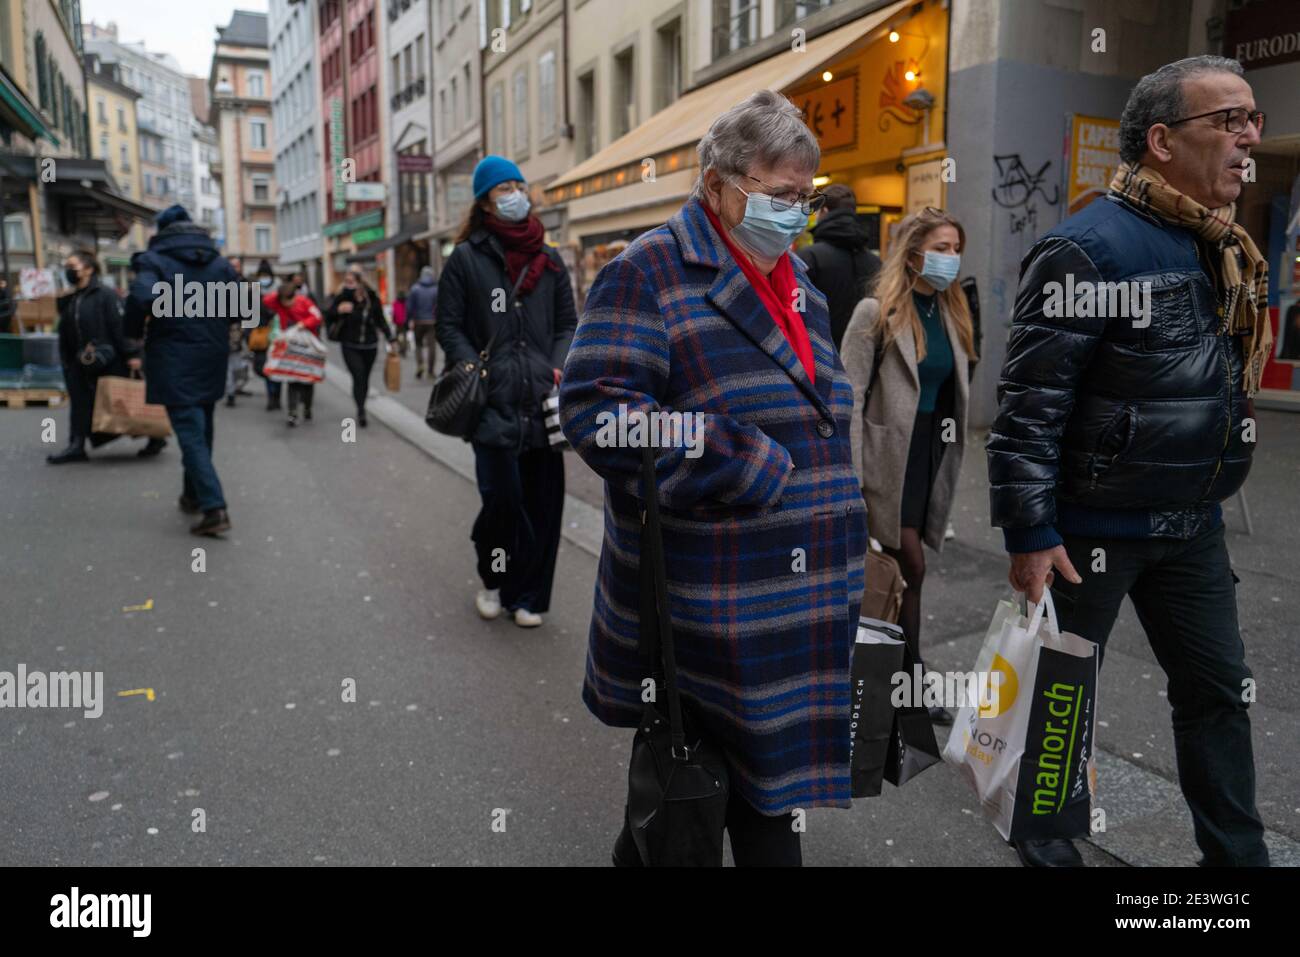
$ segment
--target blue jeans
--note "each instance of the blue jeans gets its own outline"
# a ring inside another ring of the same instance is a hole
[[[1100,644],[1102,652],[1125,595],[1132,601],[1152,649],[1168,679],[1167,694],[1172,713],[1176,763],[1181,789],[1191,812],[1196,840],[1203,854],[1202,864],[1221,866],[1267,866],[1269,860],[1255,798],[1255,775],[1250,724],[1243,690],[1251,676],[1238,626],[1236,586],[1221,525],[1187,541],[1166,539],[1122,540],[1064,534],[1065,549],[1084,582],[1075,586],[1057,572],[1051,589],[1061,628]],[[1104,549],[1104,572],[1090,572],[1098,548]]]
[[[169,419],[182,453],[184,472],[184,496],[197,502],[200,509],[205,512],[226,507],[220,482],[211,459],[214,433],[214,411],[213,402],[200,405],[167,406]]]

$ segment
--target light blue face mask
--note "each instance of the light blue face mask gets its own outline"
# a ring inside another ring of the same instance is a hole
[[[960,255],[944,254],[926,250],[920,277],[930,284],[936,291],[944,291],[959,274],[961,259]]]
[[[785,252],[794,241],[805,229],[809,217],[798,204],[779,212],[772,207],[769,196],[758,193],[749,193],[739,186],[733,183],[747,197],[746,210],[742,221],[731,230],[731,238],[751,254],[764,259],[775,259]]]
[[[496,200],[497,213],[500,218],[512,222],[522,221],[529,213],[531,204],[527,194],[521,190],[516,190]]]

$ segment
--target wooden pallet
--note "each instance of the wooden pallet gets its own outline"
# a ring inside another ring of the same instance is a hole
[[[0,403],[9,408],[23,409],[27,404],[43,404],[49,407],[56,407],[63,404],[67,397],[66,392],[56,389],[5,389],[0,391]]]

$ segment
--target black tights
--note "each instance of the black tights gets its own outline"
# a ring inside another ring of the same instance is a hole
[[[921,659],[919,644],[921,624],[921,592],[925,571],[925,561],[919,528],[903,527],[900,531],[900,548],[885,547],[883,551],[899,563],[901,573],[906,585],[903,593],[899,623],[914,658]]]
[[[359,415],[364,413],[366,400],[368,393],[371,370],[375,362],[378,351],[377,347],[368,349],[356,348],[344,345],[342,350],[345,364],[352,377],[352,395]]]

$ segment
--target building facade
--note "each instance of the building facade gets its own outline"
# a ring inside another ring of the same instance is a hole
[[[316,4],[302,0],[271,0],[269,12],[272,106],[272,126],[277,132],[275,140],[276,216],[281,264],[304,271],[312,291],[321,292],[324,281],[324,245],[321,229],[324,218],[322,183],[321,94],[316,59]]]
[[[209,79],[211,125],[216,129],[219,148],[215,177],[220,183],[221,204],[224,211],[224,255],[242,257],[246,263],[256,264],[265,258],[274,268],[279,258],[276,236],[276,195],[271,104],[271,77],[266,14],[235,10],[229,25],[219,28]]]
[[[386,159],[388,166],[388,235],[384,241],[385,251],[372,246],[389,261],[387,271],[393,281],[393,292],[409,288],[424,266],[431,263],[429,236],[434,136],[430,68],[432,3],[428,0],[388,0],[386,7],[386,38],[389,144]]]
[[[540,0],[531,4],[485,2],[482,61],[486,152],[513,159],[528,181],[536,210],[552,242],[565,236],[567,206],[560,198],[544,202],[545,187],[574,166],[573,128],[569,114],[569,97],[565,80],[569,73],[566,44],[570,18],[565,0]],[[618,16],[616,5],[592,5],[591,16],[603,24]],[[453,114],[457,105],[453,94],[447,103]],[[443,106],[440,90],[439,113]]]
[[[5,0],[0,3],[0,225],[0,272],[24,301],[19,305],[19,322],[37,318],[31,310],[39,308],[41,321],[52,321],[52,292],[63,283],[55,266],[72,250],[119,239],[149,211],[121,193],[104,160],[91,158],[80,3],[73,0]]]
[[[484,23],[484,4],[476,0],[433,0],[432,7],[431,93],[434,139],[432,152],[434,168],[430,230],[431,254],[438,269],[450,254],[455,237],[472,201],[471,181],[473,169],[483,154],[482,146],[484,106],[482,101],[481,50],[485,44]]]
[[[192,109],[188,82],[175,58],[169,54],[148,51],[142,43],[126,43],[119,41],[117,25],[111,22],[102,27],[94,23],[86,24],[84,30],[86,51],[96,54],[101,62],[115,65],[120,82],[142,94],[137,104],[140,161],[142,169],[142,202],[158,210],[177,202],[192,211],[194,205],[191,130]]]
[[[387,104],[383,95],[382,12],[376,0],[319,0],[317,7],[318,60],[321,73],[322,101],[324,226],[326,291],[336,288],[348,264],[348,257],[366,245],[382,241],[388,233],[387,209],[381,184],[386,172],[385,153]],[[382,269],[375,281],[387,300],[387,278]],[[361,194],[368,198],[348,198]]]
[[[85,62],[87,87],[90,106],[89,121],[90,152],[93,157],[102,161],[123,195],[139,201],[142,196],[142,173],[139,160],[139,143],[135,106],[141,95],[119,81],[117,64],[103,64],[94,53],[87,53]],[[146,240],[144,226],[138,222],[130,232],[104,251],[103,262],[104,273],[117,288],[126,288],[130,254],[144,248]]]

